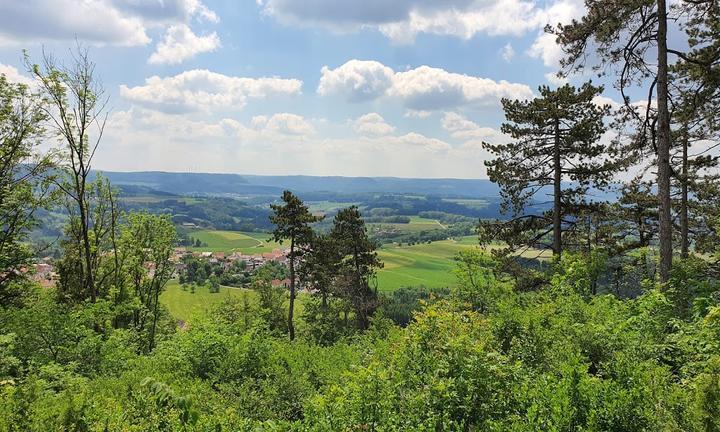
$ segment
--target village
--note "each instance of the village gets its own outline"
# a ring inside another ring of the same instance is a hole
[[[221,280],[221,284],[233,286],[245,285],[251,276],[256,270],[265,265],[272,265],[285,270],[288,260],[289,249],[275,249],[271,252],[252,254],[244,254],[240,252],[227,252],[191,251],[184,247],[176,247],[171,258],[175,266],[175,277],[179,278],[181,283],[186,279],[197,282],[202,282],[205,278],[201,277],[199,281],[191,276],[189,265],[194,262],[206,263],[215,275],[224,276]],[[272,279],[272,286],[283,286],[287,288],[290,284],[289,279],[284,277]]]
[[[252,254],[244,254],[240,252],[223,252],[193,251],[185,247],[176,247],[170,258],[174,266],[173,278],[183,279],[188,273],[188,265],[192,262],[206,263],[213,269],[215,274],[236,273],[235,276],[243,276],[235,280],[248,280],[254,271],[269,263],[283,268],[287,265],[289,249],[275,249],[271,252]],[[55,286],[59,278],[56,267],[51,258],[44,258],[34,264],[31,272],[31,279],[35,281],[44,287],[49,288]],[[289,287],[289,278],[277,278],[272,280],[272,285]],[[153,274],[154,268],[149,262],[146,266],[149,275]]]

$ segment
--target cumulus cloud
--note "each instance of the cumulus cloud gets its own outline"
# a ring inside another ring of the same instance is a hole
[[[348,0],[258,0],[258,4],[266,14],[275,16],[280,19],[289,22],[334,26],[347,25],[380,24],[396,22],[407,19],[412,11],[419,10],[430,12],[441,10],[445,8],[459,8],[464,9],[474,1],[472,0],[447,0],[440,2],[433,0],[394,0],[390,3],[386,0],[368,0],[362,1]]]
[[[201,53],[210,52],[215,51],[220,45],[220,40],[215,32],[205,36],[198,36],[193,33],[189,26],[183,24],[179,24],[168,27],[163,41],[158,44],[156,50],[150,57],[148,62],[152,64],[178,64]]]
[[[544,74],[545,79],[550,83],[554,85],[559,87],[564,85],[569,82],[567,78],[563,76],[559,76],[557,73],[553,72],[549,72]]]
[[[102,151],[97,155],[97,168],[102,169],[127,170],[154,170],[272,174],[346,175],[448,177],[476,177],[483,174],[478,169],[478,160],[470,158],[464,149],[456,149],[445,141],[416,133],[381,136],[356,136],[351,129],[352,125],[345,123],[325,126],[344,129],[348,134],[330,138],[318,133],[303,135],[288,132],[308,132],[307,126],[298,126],[302,121],[319,127],[324,123],[287,113],[280,113],[257,116],[246,123],[230,117],[218,120],[200,119],[192,115],[172,115],[139,107],[133,107],[123,111],[115,112],[109,120]],[[258,164],[257,160],[272,160],[272,163]]]
[[[541,27],[533,43],[526,53],[530,56],[542,60],[544,65],[556,70],[560,68],[560,61],[564,56],[562,49],[556,42],[556,36],[544,32]],[[574,19],[579,19],[584,14],[585,10],[584,5],[581,0],[557,0],[543,12],[540,22],[554,26],[558,24],[568,24]],[[553,82],[547,75],[548,81]]]
[[[417,35],[423,33],[457,37],[463,39],[469,39],[480,33],[496,36],[501,35],[508,35],[519,36],[531,29],[537,28],[539,19],[543,14],[532,1],[512,0],[479,0],[468,2],[463,8],[454,7],[444,2],[435,2],[443,8],[411,8],[406,19],[377,26],[379,30],[390,39],[398,43],[408,43],[413,42]]]
[[[502,98],[519,99],[531,98],[533,94],[528,85],[511,83],[503,80],[497,82],[491,79],[483,78],[448,72],[443,69],[422,66],[395,75],[394,83],[389,94],[401,98],[407,107],[418,110],[431,110],[471,104],[484,105],[493,105]]]
[[[315,133],[314,127],[301,116],[289,113],[275,113],[271,117],[261,116],[257,116],[253,117],[252,122],[253,127],[258,130],[262,130],[286,135],[307,136]]]
[[[455,112],[446,112],[442,120],[442,127],[451,134],[452,137],[461,141],[468,145],[481,147],[482,142],[489,142],[494,144],[507,142],[510,138],[493,128],[479,126],[478,124]]]
[[[25,0],[23,1],[0,1],[0,36],[8,43],[20,43],[42,41],[71,40],[75,38],[94,43],[128,46],[146,45],[150,40],[146,33],[146,28],[141,18],[130,14],[125,14],[106,1],[52,0]]]
[[[216,23],[219,19],[215,12],[209,9],[199,0],[111,0],[111,4],[116,8],[124,13],[141,17],[148,21],[159,22],[176,22],[181,21],[186,22],[195,17],[201,20]]]
[[[338,94],[350,101],[356,102],[375,99],[383,95],[392,86],[394,74],[392,69],[376,61],[351,60],[336,69],[329,69],[326,65],[322,68],[320,81],[317,91],[319,95]]]
[[[28,43],[36,43],[78,40],[97,45],[142,46],[151,43],[147,30],[159,28],[166,29],[164,40],[160,42],[150,60],[154,64],[176,64],[201,52],[212,51],[219,46],[218,36],[214,33],[206,36],[196,36],[187,25],[194,20],[214,23],[219,21],[219,17],[199,0],[25,0],[21,1],[0,1],[0,45],[24,45]]]
[[[351,60],[336,69],[322,68],[322,75],[318,89],[320,95],[338,94],[350,101],[364,101],[386,96],[399,99],[405,107],[416,112],[437,110],[464,105],[474,105],[485,106],[496,104],[501,98],[522,99],[532,98],[533,93],[527,85],[512,83],[448,72],[443,69],[424,66],[401,72],[395,72],[390,68],[374,61]]]
[[[418,34],[425,33],[469,39],[480,33],[492,35],[522,35],[529,31],[541,29],[545,24],[552,23],[570,13],[569,8],[582,0],[557,0],[550,2],[526,0],[392,0],[257,0],[263,13],[273,17],[286,24],[305,26],[319,26],[342,32],[353,31],[365,28],[377,29],[396,43],[411,43]]]
[[[412,146],[418,146],[423,148],[432,152],[443,152],[452,149],[451,145],[441,140],[427,137],[418,133],[413,132],[397,137],[397,141],[402,144]]]
[[[142,106],[149,107],[170,113],[176,113],[194,111],[208,111],[221,108],[243,108],[247,103],[248,99],[261,99],[276,95],[296,95],[301,93],[302,81],[295,79],[285,79],[272,77],[252,78],[229,76],[205,70],[195,69],[186,71],[174,76],[164,77],[155,76],[147,78],[144,85],[129,87],[125,85],[120,85],[120,93],[122,97],[129,101]]]
[[[377,113],[368,113],[358,118],[354,123],[353,127],[356,133],[367,136],[383,136],[388,135],[394,132],[395,128],[387,123],[382,116]]]
[[[501,57],[507,62],[510,62],[514,56],[515,52],[512,46],[512,44],[508,43],[500,50]]]
[[[33,85],[33,80],[29,77],[20,73],[15,67],[7,65],[0,63],[0,75],[4,75],[9,82],[29,85]]]
[[[404,113],[404,117],[409,118],[427,118],[431,116],[433,112],[421,110],[415,110],[409,109]]]
[[[528,55],[534,58],[541,59],[544,65],[548,67],[559,68],[561,59],[563,58],[562,48],[556,43],[556,38],[554,35],[546,33],[541,33],[535,40],[528,50]]]
[[[606,96],[599,95],[593,98],[593,103],[598,106],[609,105],[611,110],[616,110],[622,107],[624,104]]]

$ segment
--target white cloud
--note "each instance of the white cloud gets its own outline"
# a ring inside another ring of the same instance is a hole
[[[433,113],[429,111],[419,110],[415,110],[409,109],[404,113],[404,117],[409,118],[419,118],[421,119],[430,117]]]
[[[70,0],[25,0],[21,1],[0,1],[0,36],[8,43],[22,44],[21,43],[78,39],[92,43],[128,46],[144,45],[150,42],[145,25],[140,17],[123,13],[108,2],[103,0],[90,1]]]
[[[455,8],[464,9],[474,1],[472,0],[447,0],[440,2],[433,0],[394,0],[390,2],[386,0],[272,0],[257,0],[260,6],[265,14],[271,15],[288,23],[317,25],[333,27],[391,23],[407,19],[412,11],[424,11],[429,13],[447,8]]]
[[[367,136],[385,136],[394,132],[395,128],[387,123],[382,116],[377,113],[368,113],[358,118],[354,123],[353,127],[356,133]]]
[[[305,136],[315,134],[315,128],[301,116],[289,113],[277,113],[272,115],[269,119],[264,116],[257,116],[252,119],[253,126],[272,132],[286,135]]]
[[[0,63],[0,75],[4,75],[9,82],[29,85],[33,85],[33,80],[29,77],[20,73],[15,67],[7,65]]]
[[[330,69],[326,66],[322,67],[320,81],[317,91],[319,95],[338,94],[350,101],[356,102],[374,99],[383,95],[391,87],[394,74],[392,69],[376,61],[351,60],[336,69]]]
[[[541,59],[545,66],[554,68],[556,69],[560,67],[560,61],[564,55],[561,47],[556,42],[556,36],[548,33],[541,33],[535,40],[528,51],[528,55],[534,58]]]
[[[529,31],[541,29],[548,23],[555,24],[561,19],[573,13],[579,0],[558,0],[547,2],[528,0],[385,0],[257,0],[263,13],[274,17],[284,23],[293,25],[322,27],[339,32],[355,31],[366,28],[377,29],[396,43],[408,43],[413,41],[418,34],[424,33],[469,39],[480,33],[491,35],[522,35]]]
[[[220,42],[219,38],[215,32],[204,36],[198,36],[193,33],[189,26],[182,24],[179,24],[168,27],[163,41],[158,44],[156,50],[150,57],[148,62],[152,64],[178,64],[201,53],[210,52],[214,51],[220,46]]]
[[[476,146],[480,148],[483,142],[489,142],[495,144],[504,142],[508,142],[509,138],[501,132],[492,128],[479,126],[478,124],[455,112],[446,112],[442,121],[442,127],[451,134],[452,137],[461,141],[468,145]]]
[[[431,152],[443,152],[452,149],[451,145],[441,140],[433,138],[429,138],[419,133],[412,132],[395,138],[401,144],[412,146],[419,146]]]
[[[214,23],[218,22],[219,18],[213,11],[209,9],[199,0],[110,0],[110,4],[117,9],[127,14],[140,17],[147,22],[169,23],[176,22],[188,22],[194,17],[206,21]]]
[[[411,43],[419,33],[424,33],[457,37],[463,39],[469,39],[480,33],[491,35],[521,35],[531,29],[537,28],[537,21],[539,12],[533,2],[518,0],[479,0],[468,3],[465,8],[454,7],[443,2],[436,2],[443,5],[442,9],[428,9],[417,8],[411,9],[406,19],[399,21],[380,25],[379,30],[392,40],[398,43]]]
[[[275,95],[300,95],[302,82],[296,79],[268,78],[250,78],[229,76],[205,70],[196,69],[183,72],[177,75],[163,78],[156,76],[147,78],[144,85],[129,87],[125,85],[120,85],[120,93],[122,97],[136,104],[157,109],[165,112],[174,113],[193,111],[210,111],[214,109],[236,109],[241,108],[247,104],[248,99],[261,99]]]
[[[92,45],[143,46],[150,43],[149,30],[165,29],[165,38],[158,45],[150,60],[154,64],[176,64],[201,52],[212,51],[219,46],[218,36],[214,33],[204,36],[197,36],[190,30],[189,23],[194,20],[215,23],[219,21],[218,15],[198,0],[19,0],[0,1],[0,46],[25,46],[30,43],[40,43],[78,40]]]
[[[515,54],[515,52],[511,44],[512,43],[508,43],[502,48],[500,53],[502,58],[507,62],[511,61]]]
[[[585,12],[585,8],[582,0],[557,0],[544,11],[540,22],[543,23],[537,37],[527,52],[529,56],[542,60],[544,65],[558,70],[560,66],[560,61],[564,56],[562,49],[556,42],[556,36],[543,31],[542,28],[546,23],[555,26],[558,24],[569,24],[572,20],[581,18]]]
[[[548,82],[554,85],[559,87],[564,85],[568,83],[568,79],[565,77],[558,76],[558,74],[554,72],[549,72],[544,74],[544,76]]]
[[[593,98],[593,103],[598,106],[610,105],[611,110],[616,110],[622,107],[625,104],[618,102],[611,98],[606,96],[599,95]]]
[[[189,115],[172,115],[137,107],[123,111],[115,112],[109,120],[105,138],[97,157],[97,169],[132,170],[154,170],[272,174],[346,175],[448,177],[476,177],[483,174],[478,169],[479,160],[463,149],[455,149],[445,141],[416,133],[381,136],[358,136],[353,133],[351,124],[345,123],[328,126],[343,129],[347,134],[331,139],[318,133],[310,133],[313,124],[322,125],[322,121],[310,121],[294,114],[282,113],[256,117],[246,123],[228,117],[218,120],[198,120]],[[273,163],[257,163],[269,159]]]
[[[399,99],[405,107],[416,112],[429,111],[465,105],[473,105],[486,106],[496,104],[501,98],[522,99],[531,98],[533,94],[528,85],[512,83],[448,72],[443,69],[424,66],[401,72],[395,72],[390,68],[374,61],[351,60],[336,69],[322,68],[322,75],[318,89],[320,95],[338,94],[349,101],[362,101],[375,99],[385,96]]]
[[[494,105],[502,98],[519,99],[531,98],[533,94],[528,85],[510,83],[506,81],[501,81],[448,72],[442,69],[424,66],[404,72],[398,72],[395,76],[394,82],[389,94],[400,98],[408,108],[419,110],[431,110],[447,108],[462,105]]]

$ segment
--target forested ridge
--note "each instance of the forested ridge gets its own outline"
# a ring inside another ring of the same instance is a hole
[[[591,83],[539,88],[533,100],[503,100],[505,144],[486,143],[488,175],[501,191],[503,217],[477,220],[477,247],[458,252],[447,289],[404,288],[391,293],[378,293],[375,274],[384,266],[360,208],[352,204],[324,219],[288,189],[263,213],[223,197],[202,210],[233,225],[238,217],[264,218],[284,260],[256,268],[247,289],[182,322],[171,316],[160,297],[183,265],[175,259],[180,236],[171,216],[120,205],[118,188],[92,168],[96,152],[101,152],[108,102],[88,51],[79,45],[70,64],[61,64],[46,52],[41,58],[25,57],[34,85],[17,84],[0,77],[0,431],[720,431],[720,176],[718,172],[720,8],[714,1],[608,1],[586,0],[587,16],[566,26],[548,27],[563,50],[565,75],[599,70],[615,76],[620,91],[636,81],[648,82],[649,99],[642,104],[627,100],[615,107],[602,103],[603,87]],[[47,211],[61,207],[65,216],[52,285],[38,280],[40,249],[28,239]],[[439,197],[403,204],[382,195],[373,199],[366,219],[390,217],[403,205],[414,212],[463,223],[474,214],[447,215]],[[667,24],[683,15],[686,52],[668,46]],[[591,191],[605,191],[610,200],[599,200]],[[187,203],[169,198],[174,206],[186,208]],[[58,144],[50,151],[44,144],[50,139]],[[547,193],[549,203],[536,207]]]

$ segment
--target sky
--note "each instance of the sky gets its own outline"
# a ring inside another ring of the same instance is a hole
[[[103,170],[201,172],[453,178],[487,178],[483,161],[490,157],[482,148],[482,141],[498,143],[508,139],[499,131],[503,118],[501,98],[531,99],[540,85],[561,85],[556,75],[562,53],[551,36],[543,32],[544,25],[568,22],[584,14],[581,0],[19,0],[0,0],[0,71],[15,81],[28,81],[21,50],[26,49],[32,59],[39,62],[43,49],[65,60],[77,40],[87,47],[109,100],[110,116],[93,167]],[[609,85],[607,97],[620,100]]]

